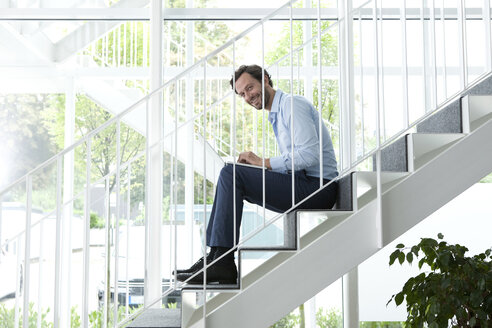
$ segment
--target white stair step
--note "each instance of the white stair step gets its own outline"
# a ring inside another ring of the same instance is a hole
[[[461,99],[463,114],[463,124],[464,132],[468,133],[475,130],[484,123],[490,119],[492,119],[492,95],[467,95]]]
[[[453,134],[441,133],[437,134],[425,133],[417,133],[407,135],[408,141],[408,168],[409,172],[413,172],[442,152],[464,136],[464,134]]]

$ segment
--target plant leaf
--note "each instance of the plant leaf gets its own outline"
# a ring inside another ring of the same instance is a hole
[[[400,243],[401,244],[396,245],[396,248],[401,249],[405,247],[404,244]]]
[[[401,251],[398,255],[398,259],[400,264],[404,264],[403,263],[405,260],[405,254],[402,252]]]
[[[438,239],[443,239],[444,237],[442,233],[438,233]]]
[[[409,262],[411,264],[413,261],[413,255],[410,251],[406,256],[407,262]]]
[[[399,250],[395,250],[390,256],[389,266],[390,265],[392,265],[395,261],[397,259],[398,255],[400,252]]]
[[[404,294],[401,292],[397,294],[396,294],[395,298],[395,302],[398,307],[403,301],[404,299]]]

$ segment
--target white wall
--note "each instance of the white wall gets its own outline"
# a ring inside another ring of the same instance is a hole
[[[483,252],[492,246],[492,184],[478,183],[467,190],[419,224],[363,263],[359,267],[359,281],[360,321],[404,321],[406,317],[406,307],[405,303],[396,308],[393,301],[387,308],[386,304],[392,295],[400,292],[405,282],[411,277],[419,273],[417,262],[411,266],[405,263],[401,266],[397,263],[389,267],[389,256],[395,249],[396,244],[402,243],[406,246],[412,246],[418,243],[421,237],[430,237],[436,239],[439,232],[444,233],[444,240],[451,244],[460,244],[466,246],[469,250],[467,257]]]

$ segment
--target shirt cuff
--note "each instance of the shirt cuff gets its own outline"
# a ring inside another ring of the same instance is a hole
[[[279,156],[275,157],[271,157],[270,160],[270,166],[272,167],[272,171],[284,171],[285,169],[284,160],[282,156]]]

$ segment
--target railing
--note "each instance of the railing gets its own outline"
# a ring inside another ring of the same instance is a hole
[[[142,311],[160,302],[183,285],[173,280],[172,271],[191,262],[200,250],[206,251],[205,227],[217,171],[209,161],[213,153],[232,156],[243,150],[252,150],[266,158],[278,153],[266,123],[265,111],[248,113],[229,88],[227,75],[220,82],[207,78],[207,73],[219,62],[218,57],[229,58],[230,76],[237,67],[237,41],[256,31],[262,36],[255,48],[262,50],[256,59],[272,73],[277,88],[287,87],[289,93],[304,94],[319,110],[320,120],[331,127],[341,176],[362,168],[374,169],[367,161],[376,155],[377,201],[381,201],[381,149],[414,128],[419,123],[457,97],[477,78],[489,73],[491,68],[490,1],[484,1],[480,19],[469,17],[463,0],[450,7],[448,3],[400,1],[398,11],[380,7],[378,0],[358,4],[353,10],[349,0],[337,22],[325,27],[319,10],[316,22],[317,35],[307,37],[294,49],[294,19],[291,8],[295,2],[288,3],[192,65],[138,102],[84,137],[1,192],[0,200],[17,199],[25,203],[25,226],[1,245],[0,263],[15,255],[15,323],[20,324],[18,310],[22,309],[23,323],[29,319],[29,303],[37,298],[39,327],[44,304],[52,305],[54,327],[63,327],[70,321],[72,305],[79,305],[75,310],[85,328],[89,325],[89,313],[94,307],[88,291],[97,282],[92,270],[91,252],[99,249],[105,254],[103,266],[102,325],[122,325],[136,315],[130,313],[130,249],[143,234],[134,224],[135,204],[144,200],[144,190],[152,179],[161,179],[163,196],[159,220],[162,224],[166,265],[161,277],[167,280],[161,297],[147,301]],[[150,131],[150,110],[163,98],[164,121],[158,142],[139,145],[139,153],[123,162],[122,132],[129,121],[139,118],[147,122],[146,136]],[[289,53],[272,63],[265,63],[265,25],[286,7],[291,9]],[[109,171],[100,175],[94,169],[102,155],[94,154],[99,137],[116,135],[111,144],[114,157],[107,164]],[[233,252],[269,227],[276,225],[283,214],[269,216],[263,205],[260,224],[234,244]],[[100,185],[102,190],[104,229],[101,237],[90,227],[91,215],[98,204],[93,190]],[[45,193],[44,208],[47,215],[33,221],[32,208],[39,205],[39,189]],[[54,215],[52,245],[43,244],[46,223]],[[78,157],[87,159],[85,168],[75,167],[75,174],[66,174],[71,169],[65,165]],[[124,318],[117,320],[119,306],[118,291],[125,288]],[[51,279],[55,292],[52,300],[46,302],[41,298]],[[202,204],[202,222],[196,226],[194,202]],[[177,219],[178,203],[186,203],[184,224]],[[154,165],[165,168],[162,177],[149,176]],[[483,40],[469,39],[466,34],[483,29]],[[157,204],[148,204],[138,213],[149,221],[148,209]],[[481,66],[468,57],[483,53]],[[81,285],[72,286],[76,273],[80,274]],[[457,44],[451,44],[450,35],[459,35]],[[73,217],[73,212],[81,212],[83,219],[79,221]],[[39,248],[31,241],[39,234]],[[325,89],[330,93],[329,101],[323,99]],[[53,271],[47,274],[47,265],[51,260]],[[310,23],[304,23],[307,30],[314,28]],[[47,193],[44,184],[54,186]],[[202,234],[200,245],[193,243]],[[67,181],[74,176],[80,177],[74,182]],[[204,284],[202,292],[205,296],[208,288]],[[115,298],[111,302],[112,284]],[[83,237],[80,241],[72,240],[76,236]],[[127,259],[120,264],[120,256]],[[320,190],[327,186],[320,183]],[[451,26],[456,32],[448,32]],[[35,266],[35,254],[39,265]]]

